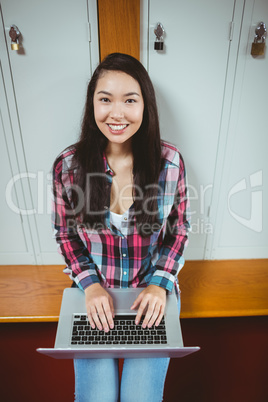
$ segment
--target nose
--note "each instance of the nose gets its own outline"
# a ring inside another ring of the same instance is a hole
[[[112,107],[110,114],[111,117],[115,120],[121,120],[124,116],[123,108],[121,102],[119,103],[115,102]]]

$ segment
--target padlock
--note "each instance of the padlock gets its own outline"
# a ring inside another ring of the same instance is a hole
[[[263,56],[265,52],[265,40],[267,35],[267,31],[266,26],[264,22],[260,22],[256,28],[255,30],[255,34],[254,41],[252,44],[251,51],[251,55],[254,56]]]
[[[18,40],[15,42],[11,42],[11,49],[14,50],[19,50],[19,41]]]
[[[19,50],[19,38],[21,34],[17,26],[13,24],[13,26],[12,24],[9,31],[9,35],[11,39],[11,49],[14,50]]]
[[[155,41],[154,44],[154,50],[161,50],[159,51],[163,50],[163,41]]]
[[[265,42],[253,42],[252,44],[251,51],[251,55],[254,56],[263,56],[265,52]]]
[[[161,51],[163,50],[164,44],[163,37],[165,32],[162,24],[159,21],[156,26],[154,30],[154,33],[156,37],[155,39],[154,46],[154,50]]]

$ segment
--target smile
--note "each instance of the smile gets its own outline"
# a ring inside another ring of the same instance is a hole
[[[121,131],[125,129],[128,125],[127,124],[121,125],[116,125],[108,124],[108,125],[112,131]]]

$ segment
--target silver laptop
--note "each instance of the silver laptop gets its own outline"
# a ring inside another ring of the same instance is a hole
[[[130,288],[124,289],[112,288],[106,289],[112,297],[115,309],[114,328],[107,333],[91,327],[88,321],[86,312],[84,292],[77,288],[69,288],[64,290],[55,343],[54,348],[40,348],[36,350],[43,354],[59,359],[90,358],[130,358],[153,357],[182,357],[197,351],[201,348],[197,347],[184,347],[182,337],[180,323],[177,306],[177,299],[173,289],[172,294],[167,296],[167,301],[164,316],[159,326],[155,326],[143,329],[141,325],[142,319],[139,325],[135,325],[135,319],[137,312],[129,309],[138,295],[144,288]]]

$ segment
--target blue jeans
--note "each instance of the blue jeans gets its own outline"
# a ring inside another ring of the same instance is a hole
[[[170,358],[140,358],[136,359],[124,359],[121,381],[121,386],[119,380],[118,359],[74,359],[75,381],[75,401],[80,402],[119,402],[138,402],[160,402],[163,398],[165,380],[170,360]],[[178,309],[180,314],[180,297],[178,303]]]

